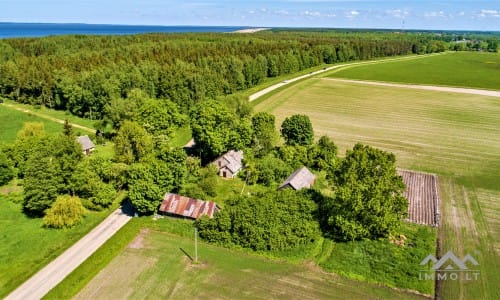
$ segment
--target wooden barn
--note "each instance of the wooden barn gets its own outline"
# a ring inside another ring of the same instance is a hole
[[[215,212],[219,211],[219,208],[215,202],[201,200],[175,194],[171,193],[166,193],[162,202],[159,209],[160,213],[181,217],[193,219],[197,219],[206,214],[208,217],[212,218]]]
[[[304,166],[297,170],[286,179],[277,189],[280,190],[286,188],[291,188],[295,190],[300,190],[304,188],[310,188],[315,184],[316,177],[311,171]]]
[[[95,146],[91,139],[86,135],[84,136],[80,136],[77,138],[77,142],[81,145],[83,153],[86,155],[89,155],[91,151],[95,150]]]

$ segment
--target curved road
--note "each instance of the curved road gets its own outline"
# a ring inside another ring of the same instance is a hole
[[[321,70],[315,71],[308,74],[293,78],[268,87],[249,96],[249,102],[253,101],[264,95],[290,83],[332,70],[344,67],[366,64],[382,63],[390,61],[407,60],[423,58],[433,55],[443,55],[447,53],[437,53],[433,54],[386,59],[371,61],[367,61],[343,64],[327,67]],[[460,93],[482,95],[495,97],[499,97],[500,92],[498,91],[464,88],[439,86],[420,85],[410,84],[397,84],[381,82],[368,81],[352,80],[342,79],[326,78],[329,80],[333,80],[356,83],[396,87],[405,88],[409,88],[429,90]]]
[[[40,299],[45,295],[83,262],[132,218],[127,215],[119,208],[109,216],[89,233],[53,261],[46,266],[20,286],[5,298],[7,300],[23,300]]]

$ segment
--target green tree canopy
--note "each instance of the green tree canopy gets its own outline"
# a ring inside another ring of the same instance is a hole
[[[0,186],[1,186],[9,182],[14,176],[14,172],[10,162],[7,158],[7,156],[2,152],[4,151],[0,150]]]
[[[207,100],[196,105],[191,112],[191,125],[193,137],[199,150],[204,158],[211,159],[224,153],[231,149],[241,149],[247,146],[251,143],[252,135],[252,130],[249,120],[245,118],[240,119],[232,113],[230,109],[222,103],[212,100]]]
[[[213,219],[203,217],[197,220],[195,224],[199,230],[200,237],[210,242],[228,246],[234,245],[255,250],[280,250],[291,249],[297,246],[307,244],[320,236],[318,224],[314,217],[316,209],[316,204],[306,192],[297,192],[290,190],[285,191],[269,191],[258,195],[242,196],[235,200],[226,204],[223,210],[217,213]]]
[[[402,178],[396,174],[395,158],[394,154],[357,143],[352,150],[346,152],[346,156],[334,171],[330,170],[329,177],[335,188],[335,195],[332,199],[327,198],[322,202],[321,215],[323,224],[327,229],[328,233],[340,240],[355,240],[363,238],[375,238],[387,236],[390,232],[398,227],[403,218],[407,213],[408,203],[402,194],[405,188]]]
[[[304,115],[294,115],[287,118],[283,121],[281,128],[281,134],[285,140],[286,145],[301,145],[306,146],[311,145],[313,141],[314,135],[312,124],[308,116]]]
[[[61,167],[54,155],[54,151],[50,151],[52,145],[49,138],[42,140],[47,144],[41,143],[33,150],[33,155],[30,156],[26,163],[26,170],[23,184],[24,190],[24,200],[23,204],[24,210],[28,215],[40,216],[44,215],[45,210],[49,208],[56,199],[59,193],[63,188],[64,180],[61,174]]]
[[[54,228],[69,228],[74,226],[80,223],[83,219],[84,212],[84,208],[79,198],[66,195],[58,196],[51,208],[48,209],[42,221],[43,226]]]
[[[138,162],[153,152],[153,143],[151,137],[141,125],[131,121],[124,121],[123,124],[117,134],[114,147],[115,153],[115,161],[130,164]]]
[[[254,136],[252,147],[256,156],[263,156],[269,153],[276,145],[278,141],[278,136],[275,125],[275,116],[269,113],[265,112],[259,112],[252,116],[252,125]]]

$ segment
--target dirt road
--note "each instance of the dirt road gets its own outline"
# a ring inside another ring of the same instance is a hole
[[[62,124],[66,123],[65,122],[64,120],[58,119],[44,114],[21,108],[11,104],[5,103],[3,105],[13,109],[15,109],[22,112],[34,115],[38,117],[46,119]],[[71,124],[72,127],[84,130],[88,132],[95,133],[96,131],[95,129],[72,123]]]
[[[114,212],[89,233],[49,264],[20,286],[5,298],[7,300],[21,300],[40,299],[75,269],[130,220],[131,217],[122,212],[121,208]]]
[[[321,70],[316,71],[284,81],[280,83],[271,86],[253,94],[249,96],[249,102],[253,101],[266,94],[283,86],[296,81],[329,71],[340,68],[345,67],[366,64],[382,63],[383,62],[403,60],[409,60],[422,58],[427,57],[431,55],[443,55],[442,53],[433,54],[416,56],[401,57],[395,58],[385,59],[373,61],[365,61],[338,65],[327,67]]]
[[[437,91],[459,93],[466,94],[470,94],[495,97],[500,97],[500,91],[484,90],[479,89],[463,88],[452,87],[438,86],[420,85],[410,84],[403,84],[380,82],[371,81],[353,80],[344,79],[328,78],[322,78],[325,80],[330,80],[334,81],[351,83],[371,85],[392,87],[403,88],[426,90]]]

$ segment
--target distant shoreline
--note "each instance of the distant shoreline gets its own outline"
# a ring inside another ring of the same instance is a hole
[[[253,33],[266,30],[270,30],[272,28],[251,28],[247,29],[244,29],[233,31],[233,33]]]

